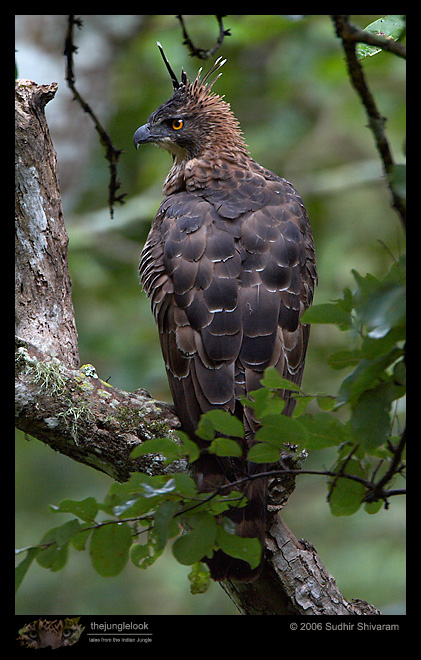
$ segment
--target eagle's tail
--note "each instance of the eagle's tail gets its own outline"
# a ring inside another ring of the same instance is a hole
[[[220,517],[219,523],[224,525],[224,518],[232,521],[236,535],[247,538],[257,538],[261,544],[263,553],[266,523],[266,479],[262,478],[254,478],[241,484],[234,485],[232,489],[242,492],[248,498],[248,503],[244,507],[233,506]],[[214,490],[220,486],[228,484],[238,480],[242,477],[253,476],[265,470],[265,466],[227,458],[223,458],[204,454],[198,460],[196,464],[196,479],[200,491],[205,492]],[[222,550],[216,550],[211,558],[206,557],[202,560],[209,566],[212,578],[217,581],[230,580],[241,582],[251,582],[259,577],[261,570],[261,564],[253,570],[247,561],[230,556]],[[247,473],[243,473],[246,464]]]

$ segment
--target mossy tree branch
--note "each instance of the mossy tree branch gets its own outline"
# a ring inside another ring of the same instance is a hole
[[[155,401],[145,390],[139,389],[132,393],[115,388],[99,379],[92,365],[85,365],[80,369],[72,369],[56,358],[44,355],[35,347],[23,341],[17,340],[16,361],[16,427],[75,460],[106,473],[117,481],[126,481],[134,470],[158,475],[169,470],[159,456],[146,456],[135,459],[131,458],[131,453],[135,446],[150,438],[172,435],[180,423],[168,404]],[[186,470],[186,463],[180,460],[175,469]]]

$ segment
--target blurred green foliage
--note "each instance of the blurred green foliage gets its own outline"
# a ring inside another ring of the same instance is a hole
[[[356,288],[351,269],[381,278],[404,251],[404,235],[390,202],[372,137],[366,126],[366,115],[348,79],[342,50],[328,15],[313,15],[294,21],[279,15],[229,15],[223,22],[232,31],[217,54],[229,59],[213,91],[225,95],[241,125],[254,159],[294,183],[306,203],[315,238],[319,277],[315,303],[326,303],[341,297],[344,287]],[[138,284],[138,256],[161,198],[161,186],[171,164],[167,155],[149,145],[135,152],[132,139],[135,131],[173,90],[155,43],[159,39],[176,73],[184,68],[191,79],[203,63],[189,58],[177,20],[171,15],[145,15],[137,35],[121,45],[111,73],[107,104],[111,110],[107,127],[117,148],[125,150],[119,161],[119,178],[128,203],[116,209],[113,223],[105,206],[109,171],[99,143],[93,151],[82,194],[67,217],[69,236],[69,257],[82,363],[93,363],[101,377],[128,391],[143,386],[159,399],[170,398],[156,330],[149,305]],[[347,598],[364,598],[386,612],[404,613],[404,504],[395,497],[389,510],[370,517],[360,511],[351,518],[333,518],[326,503],[325,483],[302,476],[283,516],[295,534],[311,541]],[[32,566],[17,601],[18,613],[45,614],[60,612],[134,614],[237,614],[237,610],[216,584],[203,596],[191,596],[186,585],[187,568],[165,558],[143,573],[132,566],[114,579],[95,576],[84,553],[77,554],[60,573],[49,573]],[[110,479],[53,452],[36,441],[27,444],[19,433],[17,444],[18,547],[35,543],[54,522],[46,507],[65,498],[102,497],[110,484]],[[405,61],[383,52],[362,61],[368,83],[383,116],[387,117],[386,131],[397,163],[404,162],[405,112]],[[327,365],[327,354],[346,348],[346,337],[333,326],[313,326],[303,385],[305,391],[335,392],[345,376]],[[207,48],[215,43],[218,25],[212,15],[185,16],[187,28],[195,44]],[[314,464],[311,456],[305,467],[329,466],[333,459],[327,448]],[[380,16],[352,16],[352,21],[362,29]]]

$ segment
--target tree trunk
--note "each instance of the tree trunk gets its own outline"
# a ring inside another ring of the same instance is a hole
[[[58,182],[56,156],[51,140],[43,108],[54,96],[57,90],[57,83],[39,86],[30,81],[20,80],[16,85],[15,111],[16,115],[15,135],[16,139],[15,163],[16,167],[15,179],[16,193],[15,199],[16,229],[16,332],[19,337],[28,341],[50,356],[55,357],[68,366],[79,367],[78,342],[71,293],[71,282],[68,269],[67,254],[68,236],[65,228]]]
[[[27,79],[16,82],[16,410],[16,427],[76,460],[102,471],[119,481],[127,480],[133,470],[153,474],[188,469],[184,460],[165,468],[159,456],[147,456],[134,460],[129,456],[134,446],[151,437],[171,436],[180,424],[170,405],[156,401],[143,389],[131,393],[117,389],[99,379],[92,364],[79,368],[78,342],[67,259],[67,235],[64,224],[57,174],[56,156],[49,134],[43,107],[56,95],[57,83],[39,86]],[[261,577],[252,584],[225,582],[222,586],[243,614],[313,615],[380,614],[377,609],[363,601],[346,601],[312,546],[306,541],[298,541],[281,519],[278,506],[272,506],[266,542],[265,562]],[[291,489],[289,475],[274,488],[285,492],[285,500]]]

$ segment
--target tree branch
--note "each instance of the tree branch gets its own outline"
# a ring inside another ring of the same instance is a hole
[[[90,106],[82,97],[76,87],[76,80],[74,72],[73,54],[77,52],[77,48],[74,44],[73,38],[74,26],[82,28],[82,21],[73,15],[68,15],[68,29],[65,41],[64,54],[66,58],[66,79],[69,87],[72,91],[75,99],[86,113],[92,118],[95,128],[99,135],[101,144],[105,147],[105,158],[109,161],[110,176],[108,201],[111,218],[113,218],[114,212],[114,206],[116,202],[124,205],[126,193],[118,195],[116,194],[121,185],[117,179],[117,163],[122,150],[115,148],[110,137],[106,131]]]
[[[393,169],[395,165],[390,146],[384,130],[386,120],[379,112],[374,98],[366,82],[362,66],[358,60],[356,52],[356,43],[360,40],[356,37],[358,33],[349,22],[349,15],[332,15],[337,35],[342,41],[347,63],[348,70],[351,82],[357,92],[366,111],[369,123],[369,127],[373,134],[374,140],[382,162],[392,199],[392,205],[399,217],[405,231],[406,228],[406,208],[405,201],[399,193],[393,183]]]
[[[99,379],[92,365],[86,365],[79,369],[70,369],[57,359],[45,355],[34,346],[18,339],[16,355],[16,414],[15,421],[16,427],[76,461],[83,463],[107,474],[117,481],[126,481],[134,471],[158,474],[187,470],[187,461],[179,461],[168,470],[160,456],[148,456],[132,459],[131,453],[135,446],[148,439],[155,437],[171,436],[176,440],[173,431],[180,426],[179,421],[169,405],[155,400],[144,390],[140,389],[132,393],[118,389]]]
[[[362,485],[367,491],[363,499],[364,502],[371,502],[382,500],[385,502],[385,507],[388,508],[388,497],[406,494],[406,489],[385,489],[385,485],[391,481],[397,474],[402,472],[406,466],[400,460],[406,444],[406,431],[405,431],[398,445],[397,449],[391,448],[392,459],[390,467],[382,478],[376,483],[374,479],[376,472],[371,480],[365,479],[357,475],[349,474],[344,471],[347,463],[357,449],[357,444],[352,450],[338,472],[327,470],[306,470],[301,468],[297,469],[294,467],[290,468],[285,464],[285,460],[281,459],[279,469],[272,469],[253,475],[249,475],[228,484],[220,486],[216,492],[220,494],[234,486],[262,478],[284,478],[289,474],[294,480],[296,476],[305,475],[323,476],[332,478],[327,500],[330,500],[331,494],[339,479],[348,479]],[[294,456],[290,454],[285,457],[291,461],[294,466]],[[289,491],[288,496],[292,493],[293,488]]]
[[[188,468],[182,460],[168,467],[155,455],[132,459],[130,454],[134,446],[149,438],[172,434],[180,424],[170,405],[155,401],[146,391],[124,392],[99,379],[92,364],[79,367],[77,336],[67,258],[67,235],[65,230],[57,178],[56,159],[44,113],[44,105],[53,98],[57,88],[56,84],[39,86],[30,81],[16,81],[16,284],[16,320],[18,337],[16,344],[16,425],[20,429],[73,459],[102,471],[119,481],[127,480],[133,470],[156,474]],[[316,552],[307,542],[297,540],[280,518],[279,511],[293,489],[293,473],[289,466],[281,478],[269,485],[269,491],[276,494],[276,504],[271,504],[272,518],[267,539],[267,553],[261,577],[252,584],[225,583],[221,584],[243,614],[379,614],[378,610],[363,602],[347,602],[339,592],[333,578],[326,570]]]
[[[183,45],[187,45],[190,55],[190,56],[205,60],[211,57],[221,46],[225,36],[231,36],[230,29],[224,29],[223,21],[224,15],[215,15],[219,26],[219,33],[218,38],[214,46],[209,49],[205,49],[194,46],[192,41],[187,32],[185,25],[184,20],[182,15],[176,15],[176,17],[179,21],[182,29],[184,41],[183,40]]]

